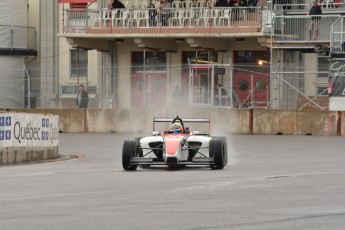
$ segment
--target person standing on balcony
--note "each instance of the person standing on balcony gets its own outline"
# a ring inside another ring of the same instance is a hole
[[[315,31],[315,35],[314,40],[317,40],[318,36],[318,30],[319,24],[321,17],[322,16],[313,16],[316,15],[322,15],[322,10],[320,6],[317,1],[318,0],[313,0],[313,4],[309,12],[309,15],[312,15],[311,20],[309,33],[310,35],[310,40],[314,39],[313,38],[313,31]]]
[[[246,9],[242,9],[245,8],[249,5],[248,4],[247,0],[240,0],[238,1],[238,5],[235,9],[235,19],[238,20],[245,19],[245,15]]]
[[[112,0],[111,5],[111,9],[122,9],[126,7],[124,5],[121,1],[117,0]]]
[[[79,85],[79,88],[76,100],[77,107],[80,108],[88,108],[89,97],[87,91],[86,93],[84,85],[80,84],[82,85]]]
[[[160,4],[162,19],[161,18],[162,22],[162,26],[168,26],[169,17],[169,13],[171,6],[170,2],[167,0],[162,0],[161,5]]]
[[[215,6],[216,7],[228,7],[229,5],[228,1],[226,0],[217,0]]]
[[[157,10],[155,9],[155,5],[151,3],[150,5],[149,12],[149,26],[156,26],[156,22]]]
[[[237,7],[238,5],[238,0],[229,0],[229,7]]]

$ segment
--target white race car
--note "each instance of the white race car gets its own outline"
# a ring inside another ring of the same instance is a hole
[[[185,127],[185,123],[207,123],[210,131],[210,119],[182,119],[177,116],[175,119],[158,118],[154,118],[153,123],[154,130],[155,130],[155,123],[160,122],[170,122],[172,123],[169,130],[161,133],[153,130],[153,135],[151,136],[140,138],[139,137],[134,140],[128,140],[124,141],[122,153],[122,162],[124,170],[136,170],[138,165],[146,166],[157,165],[166,165],[170,168],[181,168],[187,165],[209,165],[213,169],[223,169],[227,164],[227,139],[223,136],[215,137],[208,134],[201,134],[197,131],[190,131],[188,127]]]

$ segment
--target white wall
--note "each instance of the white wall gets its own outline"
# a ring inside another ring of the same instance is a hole
[[[10,49],[11,48],[27,48],[27,44],[28,34],[26,29],[27,25],[27,20],[28,18],[27,13],[26,0],[23,5],[24,0],[14,0],[8,1],[2,0],[4,1],[0,1],[0,48]]]
[[[0,108],[24,108],[24,73],[23,69],[24,65],[24,58],[22,57],[4,56],[0,56],[0,70],[1,74],[0,83]]]
[[[0,25],[10,25],[23,26],[27,26],[27,9],[26,4],[27,6],[27,0],[4,0],[0,1]]]

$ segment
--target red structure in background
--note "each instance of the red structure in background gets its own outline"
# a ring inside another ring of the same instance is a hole
[[[59,0],[59,3],[86,3],[93,2],[95,1],[93,0]],[[96,0],[95,0],[96,3],[98,1]]]
[[[268,106],[269,99],[270,95],[270,81],[269,74],[270,72],[268,60],[269,60],[269,51],[235,51],[234,54],[233,84],[233,88],[239,100],[240,105],[233,105],[236,107],[264,107]]]
[[[154,51],[136,51],[132,52],[131,59],[131,85],[130,89],[131,95],[131,108],[146,108],[165,107],[168,102],[167,97],[167,73],[166,52],[162,51]]]
[[[159,73],[150,72],[146,73],[138,73],[132,74],[131,81],[131,104],[132,108],[144,108],[161,107],[165,107],[167,102],[167,86],[166,88],[167,82],[167,78],[165,73]]]

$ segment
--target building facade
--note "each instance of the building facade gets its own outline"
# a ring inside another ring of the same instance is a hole
[[[0,66],[1,71],[0,84],[0,108],[23,108],[27,105],[28,85],[30,85],[30,77],[28,72],[27,65],[33,57],[37,56],[36,43],[36,28],[29,25],[28,20],[28,10],[27,3],[23,5],[23,1],[17,0],[11,1],[0,1]],[[22,5],[22,7],[17,6]]]
[[[316,47],[326,48],[330,47],[334,22],[340,19],[344,4],[340,1],[334,8],[322,4],[323,14],[318,27],[318,37],[310,40],[309,33],[312,17],[306,14],[312,5],[309,1],[287,3],[278,1],[273,5],[269,2],[263,1],[251,6],[218,6],[215,1],[172,1],[168,8],[161,3],[152,0],[153,9],[149,9],[150,3],[143,1],[123,1],[125,9],[108,9],[109,1],[73,0],[60,0],[51,2],[39,1],[40,17],[40,66],[39,95],[36,101],[37,107],[58,108],[76,108],[75,100],[78,84],[84,84],[90,96],[89,108],[151,108],[173,106],[227,106],[235,108],[310,109],[328,109],[327,89],[328,77],[328,57],[317,51]],[[225,92],[216,87],[218,83]],[[341,25],[338,32],[345,30]]]

